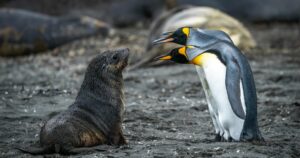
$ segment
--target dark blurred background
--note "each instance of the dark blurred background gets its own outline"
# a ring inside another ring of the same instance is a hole
[[[91,16],[113,24],[116,26],[126,26],[134,24],[138,22],[148,22],[161,13],[163,9],[167,7],[169,3],[176,3],[176,6],[181,5],[193,5],[208,6],[219,9],[241,20],[253,22],[272,21],[300,21],[300,0],[290,0],[286,1],[280,0],[239,0],[241,1],[233,0],[159,0],[144,1],[140,0],[0,0],[0,6],[3,7],[24,9],[57,16],[64,15],[75,15],[82,14]]]

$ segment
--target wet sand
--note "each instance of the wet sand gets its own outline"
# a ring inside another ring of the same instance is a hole
[[[266,140],[265,144],[226,142],[214,142],[214,130],[200,82],[192,65],[175,65],[147,68],[124,72],[126,104],[125,120],[123,125],[125,137],[129,140],[129,145],[118,147],[102,146],[103,150],[93,153],[76,155],[72,157],[147,157],[276,157],[293,158],[300,157],[300,28],[300,24],[284,24],[272,23],[251,25],[250,29],[258,43],[259,47],[247,53],[254,73],[258,97],[258,120],[261,131]],[[129,47],[132,51],[133,57],[130,62],[137,60],[141,55],[142,47],[146,42],[147,33],[145,29],[138,31],[136,36],[131,34],[137,29],[118,31],[106,40],[99,36],[74,42],[48,52],[17,58],[0,58],[0,157],[31,157],[31,155],[21,153],[13,147],[35,145],[38,141],[40,128],[45,120],[51,116],[67,108],[74,100],[83,78],[88,61],[102,50],[121,47]]]

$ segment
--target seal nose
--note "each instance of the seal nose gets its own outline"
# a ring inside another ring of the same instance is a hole
[[[121,59],[128,60],[130,50],[128,49],[130,48],[123,48],[125,49],[120,49],[117,54],[118,54],[118,55]]]
[[[124,53],[128,54],[130,51],[130,49],[129,48],[125,48],[124,50],[123,48]]]

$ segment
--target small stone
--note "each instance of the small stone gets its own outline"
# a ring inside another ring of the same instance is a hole
[[[71,57],[75,57],[76,54],[75,51],[71,50],[68,52],[68,55]]]

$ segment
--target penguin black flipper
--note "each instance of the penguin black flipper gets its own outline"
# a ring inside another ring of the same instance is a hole
[[[237,65],[237,61],[233,58],[233,62],[228,62],[226,66],[226,76],[225,83],[229,101],[233,111],[238,117],[244,120],[245,118],[245,113],[242,106],[241,97],[240,87],[241,75],[240,69],[238,63]]]

